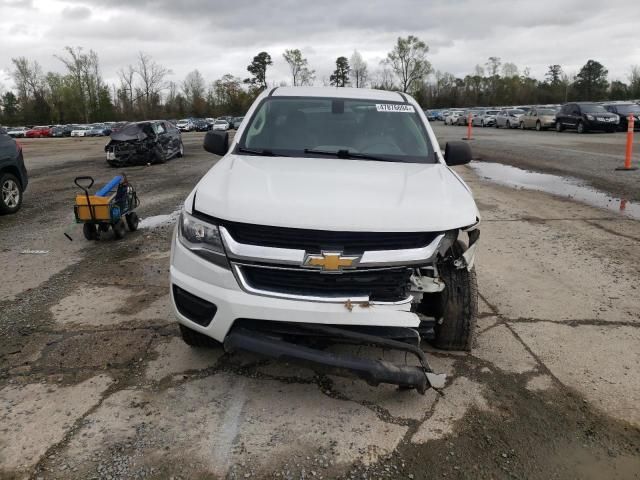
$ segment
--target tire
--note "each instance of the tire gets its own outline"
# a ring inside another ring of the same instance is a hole
[[[431,342],[435,347],[444,350],[452,350],[471,351],[477,319],[478,301],[477,281],[475,269],[469,271],[465,268],[459,269],[455,267],[451,259],[439,266],[440,274],[446,286],[442,292],[430,296],[428,303],[424,306],[424,310],[427,315],[434,316],[437,320],[442,319],[441,323],[437,321],[435,327],[435,337]],[[459,242],[452,247],[451,252],[454,258],[458,258],[463,252],[462,246]]]
[[[94,224],[85,223],[83,226],[83,234],[86,240],[90,241],[97,240],[98,238],[98,231],[96,225]]]
[[[565,129],[564,128],[560,122],[556,122],[556,127],[555,127],[557,132],[561,132]]]
[[[582,134],[586,133],[587,130],[582,121],[579,121],[576,127],[577,133]]]
[[[139,222],[139,218],[136,212],[131,212],[125,216],[127,226],[131,232],[136,231],[138,228]]]
[[[179,158],[182,158],[184,155],[184,146],[182,141],[181,140],[179,147],[178,152],[176,156]]]
[[[485,128],[485,124],[483,119],[481,122],[481,127],[484,128]]]
[[[521,130],[525,130],[525,126],[524,122],[520,122],[519,127]]]
[[[126,232],[125,222],[121,219],[116,223],[111,225],[116,239],[121,239],[125,236]]]
[[[192,347],[202,347],[207,348],[215,347],[220,345],[220,343],[213,339],[199,332],[193,330],[181,324],[179,324],[180,333],[183,340],[186,344]]]
[[[540,121],[537,121],[536,124],[536,128],[535,126],[536,131],[542,131],[542,126]]]
[[[508,129],[512,128],[511,127],[511,125],[509,121],[507,121],[505,127]]]
[[[496,122],[494,126],[497,130],[498,129],[500,128],[497,122],[497,119]]]
[[[17,212],[21,207],[23,199],[23,192],[21,184],[17,177],[10,173],[0,174],[0,213],[5,214],[12,214]]]

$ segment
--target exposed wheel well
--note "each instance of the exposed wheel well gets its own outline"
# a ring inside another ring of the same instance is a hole
[[[1,175],[5,173],[9,173],[15,176],[20,184],[20,188],[24,189],[24,185],[22,184],[22,180],[21,175],[17,167],[13,166],[14,165],[11,165],[0,168],[0,175]]]

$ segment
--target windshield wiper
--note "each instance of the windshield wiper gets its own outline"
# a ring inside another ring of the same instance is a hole
[[[255,155],[266,156],[272,157],[275,156],[281,157],[285,157],[288,155],[278,154],[277,154],[272,151],[268,149],[252,149],[238,146],[236,151],[243,153],[247,153]]]
[[[343,149],[335,151],[330,151],[320,150],[305,148],[303,153],[310,153],[335,156],[339,158],[348,159],[362,159],[380,161],[391,162],[395,161],[387,158],[378,157],[374,155],[352,152],[346,149]]]

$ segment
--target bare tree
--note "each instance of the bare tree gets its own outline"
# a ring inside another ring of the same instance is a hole
[[[301,51],[298,49],[292,49],[290,50],[285,50],[283,56],[290,68],[293,86],[312,85],[315,79],[315,71],[309,69],[307,59],[303,57]]]
[[[351,69],[350,74],[353,86],[357,88],[361,88],[365,86],[368,78],[367,64],[359,52],[355,50],[350,59],[350,65]]]
[[[134,100],[134,84],[135,70],[133,66],[129,64],[126,68],[120,69],[118,72],[118,77],[119,75],[121,85],[120,90],[126,93],[127,103],[125,111],[130,114],[133,110]]]
[[[191,105],[192,113],[199,116],[204,113],[205,105],[205,80],[197,69],[188,73],[183,82],[183,91],[187,101]]]
[[[431,66],[426,57],[428,50],[428,46],[422,41],[410,34],[407,38],[398,37],[397,42],[393,50],[388,53],[386,60],[400,80],[402,92],[407,92],[414,86],[420,85],[423,80],[431,71]]]
[[[143,103],[145,116],[150,114],[155,102],[159,100],[161,91],[167,87],[165,79],[172,71],[154,61],[151,56],[140,51],[138,57],[138,62],[135,68],[135,72],[139,75],[141,82],[140,88],[144,101]]]
[[[86,54],[80,46],[75,48],[67,46],[65,49],[67,56],[56,56],[66,67],[73,80],[74,92],[78,98],[79,104],[84,117],[84,122],[89,122],[99,107],[99,94],[103,84],[100,72],[98,55],[92,49]]]
[[[44,84],[44,78],[41,67],[37,61],[30,61],[25,57],[12,58],[14,69],[11,74],[17,89],[20,99],[27,99],[31,97],[35,97],[42,92]]]

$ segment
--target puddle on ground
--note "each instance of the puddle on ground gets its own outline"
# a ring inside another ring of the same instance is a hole
[[[161,226],[175,223],[180,214],[180,210],[177,210],[169,214],[165,214],[147,217],[141,219],[140,221],[139,228],[156,228]]]
[[[498,163],[478,162],[473,161],[469,166],[480,176],[501,185],[545,192],[578,201],[593,206],[610,210],[635,219],[640,219],[640,204],[613,197],[606,193],[584,185],[582,181],[575,178],[558,176],[544,173],[533,172]]]

